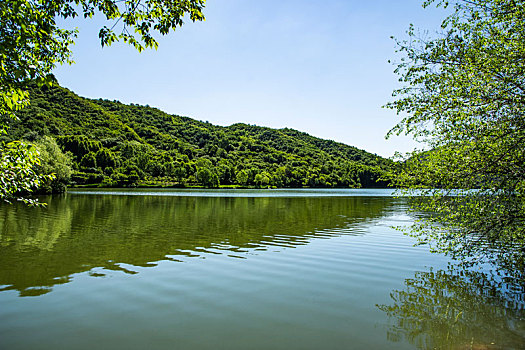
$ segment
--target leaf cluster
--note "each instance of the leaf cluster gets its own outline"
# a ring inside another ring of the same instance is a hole
[[[8,202],[17,199],[31,205],[37,205],[38,201],[20,196],[28,193],[39,187],[42,182],[54,180],[54,174],[39,174],[37,168],[41,163],[39,157],[39,153],[35,146],[33,145],[18,141],[14,141],[5,144],[0,150],[0,198]]]

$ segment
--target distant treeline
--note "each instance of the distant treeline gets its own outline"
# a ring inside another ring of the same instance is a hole
[[[63,153],[69,154],[72,173],[70,180],[73,185],[125,186],[150,185],[195,186],[217,187],[223,185],[250,187],[385,187],[387,183],[378,180],[393,164],[390,160],[344,144],[311,136],[293,129],[274,129],[238,123],[227,127],[219,126],[176,115],[170,115],[150,106],[126,105],[116,101],[86,99],[56,84],[51,87],[30,86],[31,105],[19,113],[19,120],[12,124],[9,135],[2,137],[37,142],[45,136],[53,137]]]

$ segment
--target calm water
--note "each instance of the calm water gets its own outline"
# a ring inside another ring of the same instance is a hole
[[[392,229],[391,225],[410,225],[411,219],[404,214],[404,201],[392,198],[390,190],[258,190],[230,191],[117,190],[111,191],[77,191],[44,199],[48,204],[47,209],[31,209],[17,204],[0,206],[0,349],[430,349],[525,349],[525,315],[522,307],[492,287],[493,281],[478,272],[461,272],[449,267],[446,257],[428,253],[427,247],[412,247],[413,240]]]

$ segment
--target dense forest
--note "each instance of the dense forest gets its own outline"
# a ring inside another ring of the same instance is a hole
[[[78,186],[198,186],[212,187],[225,186],[259,187],[385,187],[386,183],[378,180],[384,172],[392,166],[391,161],[351,146],[329,140],[320,139],[293,129],[274,129],[239,123],[223,127],[181,116],[167,114],[155,108],[100,99],[88,99],[79,96],[56,83],[51,86],[30,85],[30,105],[18,114],[19,119],[11,124],[9,136],[3,136],[7,141],[19,139],[34,142],[49,153],[43,160],[55,162],[58,158],[70,163],[71,171],[55,181]],[[66,157],[59,157],[56,152],[65,153]]]

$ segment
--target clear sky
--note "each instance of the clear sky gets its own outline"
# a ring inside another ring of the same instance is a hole
[[[54,73],[62,85],[85,97],[118,100],[124,103],[148,104],[169,113],[183,115],[220,125],[228,125],[239,122],[276,128],[289,127],[323,138],[339,141],[385,156],[391,156],[396,151],[408,151],[417,146],[411,139],[398,137],[386,141],[384,135],[400,118],[395,112],[380,107],[390,100],[392,91],[398,84],[393,65],[387,61],[395,58],[395,46],[391,36],[403,39],[410,23],[433,32],[438,28],[443,16],[443,10],[421,8],[422,0],[219,0],[208,0],[205,10],[206,21],[194,23],[187,21],[184,27],[164,37],[158,35],[159,49],[140,53],[125,44],[117,44],[101,49],[97,31],[103,23],[100,19],[88,20],[76,19],[63,25],[79,28],[79,36],[73,49],[76,64],[58,67]]]

